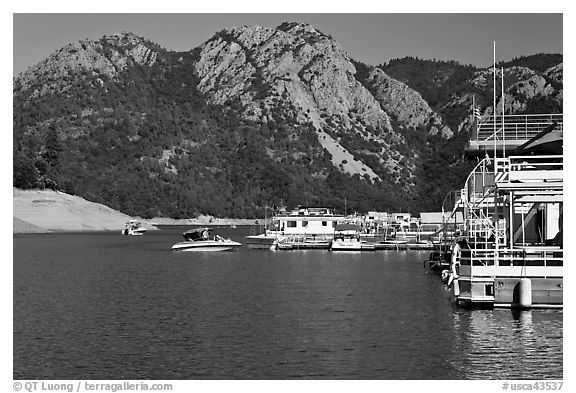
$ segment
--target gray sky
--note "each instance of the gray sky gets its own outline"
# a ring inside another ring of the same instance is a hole
[[[461,63],[489,67],[492,63],[493,41],[496,41],[497,60],[509,60],[515,57],[540,53],[563,53],[563,17],[562,13],[550,14],[456,14],[440,13],[432,14],[370,13],[304,14],[286,13],[264,14],[252,13],[230,14],[194,14],[190,13],[170,14],[98,14],[94,13],[74,14],[23,14],[14,13],[13,18],[13,70],[15,75],[36,64],[61,47],[84,38],[95,39],[117,32],[128,31],[157,43],[170,50],[183,51],[197,47],[223,28],[255,24],[267,27],[274,27],[285,21],[300,21],[310,23],[319,30],[334,37],[353,59],[372,65],[381,64],[393,58],[412,56],[426,59],[455,60]]]

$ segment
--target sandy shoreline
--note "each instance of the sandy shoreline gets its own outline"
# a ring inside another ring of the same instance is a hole
[[[121,231],[125,226],[126,220],[137,219],[141,221],[143,226],[149,230],[156,230],[155,225],[258,225],[263,223],[264,219],[239,219],[217,218],[203,215],[196,218],[186,219],[174,219],[161,217],[145,220],[138,217],[132,217],[104,205],[88,201],[80,197],[50,190],[22,190],[13,188],[13,234],[28,233],[46,233],[68,231]]]

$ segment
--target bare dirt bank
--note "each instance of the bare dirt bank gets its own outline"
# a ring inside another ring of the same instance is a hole
[[[140,220],[146,229],[156,229],[155,225],[257,225],[263,223],[264,219],[237,219],[219,218],[203,215],[195,218],[185,219],[175,219],[159,217],[148,220],[144,220],[137,217],[132,217],[104,205],[88,201],[80,197],[51,190],[22,190],[13,188],[13,233],[42,233],[56,231],[101,231],[116,230],[120,232],[125,226],[126,221],[133,218]]]
[[[80,197],[50,190],[21,190],[13,188],[13,216],[14,220],[13,233],[33,233],[57,231],[81,231],[104,230],[116,230],[121,231],[125,226],[125,222],[132,217],[110,208],[104,205],[88,201]],[[154,227],[143,222],[144,226],[150,229],[154,229]]]

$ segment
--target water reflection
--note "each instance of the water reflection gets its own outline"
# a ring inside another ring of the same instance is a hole
[[[467,378],[474,379],[542,379],[546,378],[561,379],[563,351],[562,344],[562,311],[554,310],[523,310],[495,309],[493,310],[455,310],[453,317],[454,325],[454,333],[452,337],[456,356],[453,362],[454,366]]]

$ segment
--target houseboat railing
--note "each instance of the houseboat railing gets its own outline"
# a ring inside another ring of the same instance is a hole
[[[447,217],[447,221],[453,214],[456,209],[454,208],[458,207],[461,201],[461,193],[458,189],[458,191],[453,190],[455,191],[449,191],[445,197],[442,203],[442,208],[443,212],[450,212],[451,214]]]
[[[452,213],[444,219],[444,225],[434,235],[446,232],[446,228],[451,225],[455,228],[465,230],[469,237],[488,239],[493,236],[505,245],[508,239],[505,234],[506,230],[502,221],[492,219],[498,214],[502,207],[498,205],[498,200],[495,190],[496,185],[518,180],[530,181],[535,180],[550,182],[556,180],[562,180],[563,165],[561,156],[513,156],[504,158],[484,158],[467,177],[464,188],[459,191],[453,191],[447,194],[442,203],[442,209]],[[462,212],[464,223],[456,222],[456,212]]]
[[[520,249],[513,249],[467,250],[462,252],[461,263],[458,269],[458,273],[461,278],[466,278],[472,280],[476,278],[499,277],[523,277],[554,278],[563,277],[563,249],[558,248],[553,250],[534,251],[534,250],[527,251]]]
[[[511,268],[526,268],[526,275],[529,269],[533,273],[538,272],[541,276],[545,271],[541,269],[536,270],[531,268],[553,268],[552,272],[563,266],[563,249],[556,246],[544,247],[527,246],[523,248],[515,248],[483,249],[475,248],[462,250],[462,254],[460,260],[460,274],[465,274],[471,277],[499,273],[493,268],[505,268],[512,272]],[[482,269],[482,267],[490,267],[490,269]],[[519,275],[523,275],[522,270]]]
[[[513,156],[503,159],[496,160],[496,172],[504,175],[498,178],[498,182],[515,181],[544,181],[548,182],[555,181],[562,181],[563,177],[563,155],[549,155],[547,156]]]
[[[493,167],[490,158],[487,157],[480,161],[467,177],[462,194],[465,198],[465,203],[470,203],[475,204],[478,198],[482,198],[487,195],[489,191],[493,186],[495,177]]]
[[[466,180],[464,188],[461,193],[465,206],[464,212],[465,228],[468,237],[477,239],[481,239],[485,242],[485,246],[496,238],[500,241],[505,241],[505,228],[499,224],[499,220],[493,220],[496,213],[495,183],[498,176],[502,176],[498,166],[494,160],[486,157],[479,163],[469,175]]]
[[[563,114],[536,114],[514,115],[505,115],[502,122],[502,115],[497,114],[495,119],[493,115],[482,117],[477,125],[475,139],[481,141],[493,140],[495,138],[498,140],[527,140],[532,138],[537,135],[551,125],[556,123],[555,131],[563,131]],[[496,125],[498,131],[494,132],[494,124]]]

